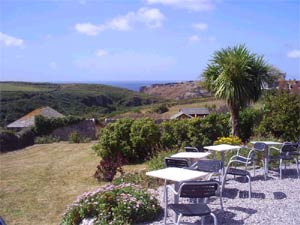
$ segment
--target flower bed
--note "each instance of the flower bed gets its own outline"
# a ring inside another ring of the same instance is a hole
[[[101,225],[108,224],[123,225],[154,220],[159,214],[161,209],[157,200],[138,185],[128,184],[123,184],[119,185],[109,185],[98,189],[92,192],[85,193],[77,198],[77,200],[70,206],[68,208],[62,219],[61,225],[79,225],[84,219],[89,218],[94,220],[93,224],[97,224]]]

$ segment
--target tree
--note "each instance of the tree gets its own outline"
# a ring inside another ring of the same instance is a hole
[[[229,47],[215,52],[210,63],[202,74],[204,80],[203,85],[209,90],[214,93],[217,98],[225,100],[230,111],[231,116],[232,134],[235,136],[239,136],[239,111],[247,106],[252,102],[258,100],[262,92],[262,85],[270,80],[270,73],[269,75],[270,66],[264,61],[263,56],[259,56],[250,52],[244,45],[238,45],[233,47]]]

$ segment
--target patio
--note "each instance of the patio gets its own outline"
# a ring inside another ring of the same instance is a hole
[[[218,224],[238,225],[242,224],[281,225],[293,225],[300,224],[300,218],[299,214],[300,210],[300,179],[297,178],[296,166],[293,163],[284,173],[284,179],[280,180],[278,176],[278,171],[269,171],[268,179],[265,182],[262,168],[258,169],[256,176],[252,178],[252,199],[248,199],[248,183],[242,178],[238,178],[235,180],[228,180],[223,194],[224,208],[224,212],[220,212],[220,206],[218,198],[212,198],[209,205],[213,212],[217,214]],[[199,217],[184,217],[181,224],[201,224]],[[163,208],[163,187],[161,187],[157,190],[153,190],[153,193],[160,201]],[[173,217],[170,209],[167,224],[172,224]],[[213,221],[211,217],[207,217],[204,224],[213,224]],[[150,224],[156,225],[163,224],[163,215],[158,222],[156,221]],[[169,197],[172,202],[173,195],[169,193]]]

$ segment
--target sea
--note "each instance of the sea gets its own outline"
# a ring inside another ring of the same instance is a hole
[[[100,84],[102,84],[116,87],[125,88],[134,91],[139,91],[141,87],[145,86],[149,86],[155,84],[163,84],[170,83],[181,82],[183,81],[169,80],[164,80],[158,81],[160,80],[157,80],[153,81],[91,81],[79,82],[81,83]]]

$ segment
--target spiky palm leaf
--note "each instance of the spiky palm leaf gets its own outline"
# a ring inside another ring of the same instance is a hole
[[[263,82],[267,81],[269,66],[264,61],[263,57],[253,54],[243,45],[236,45],[238,46],[231,47],[215,52],[207,68],[203,74],[205,86],[211,91],[214,92],[216,97],[226,101],[230,109],[232,117],[232,133],[235,135],[239,134],[238,129],[238,111],[242,108],[246,106],[252,101],[256,101],[261,94]]]

